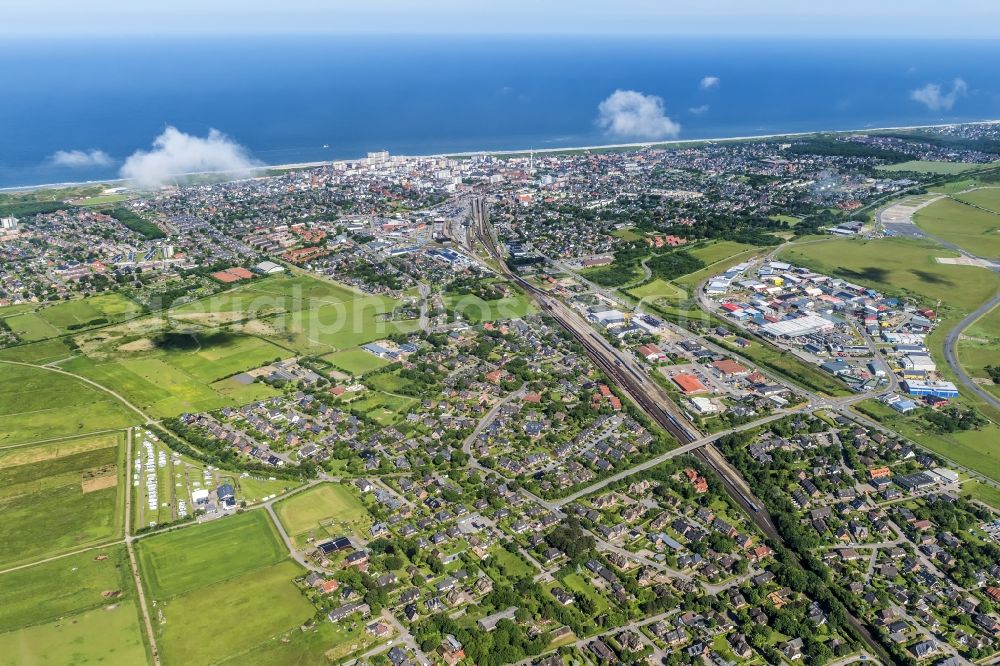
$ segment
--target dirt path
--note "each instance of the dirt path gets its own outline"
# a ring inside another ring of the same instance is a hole
[[[129,558],[131,572],[136,587],[138,599],[153,660],[154,666],[160,666],[160,660],[154,632],[146,600],[132,541],[131,530],[132,526],[131,505],[132,497],[130,482],[126,490],[125,513],[125,543]],[[133,452],[133,428],[127,430],[126,447],[126,466],[128,470],[128,476],[130,480]]]

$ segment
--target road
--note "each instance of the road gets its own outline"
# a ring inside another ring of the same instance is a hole
[[[525,394],[523,387],[521,387],[506,396],[494,405],[487,413],[477,424],[473,431],[464,441],[462,447],[463,452],[471,455],[473,444],[483,431],[494,419],[504,405]]]
[[[485,203],[480,199],[473,199],[473,218],[472,231],[507,278],[521,286],[539,305],[580,342],[588,354],[619,388],[653,420],[673,435],[683,446],[696,441],[700,434],[687,420],[661,387],[653,382],[643,373],[634,369],[632,356],[614,348],[594,332],[590,325],[561,301],[543,292],[529,282],[508,270],[499,251],[493,232],[487,222]],[[779,543],[785,543],[763,504],[753,493],[744,479],[712,445],[704,445],[697,448],[696,454],[716,471],[728,493],[741,507],[762,532]],[[865,625],[848,611],[846,619],[868,648],[883,658],[888,656]],[[793,552],[796,566],[802,565]]]
[[[958,344],[963,332],[977,320],[992,310],[1000,304],[1000,292],[964,318],[947,334],[944,344],[944,356],[949,366],[963,385],[993,407],[1000,410],[1000,400],[977,384],[967,373],[959,361],[958,354]]]
[[[946,336],[944,347],[945,360],[961,384],[981,399],[996,409],[1000,410],[1000,399],[986,391],[971,378],[959,362],[957,346],[963,332],[978,319],[1000,304],[1000,294],[996,294],[988,301],[982,304],[979,308],[962,319]],[[928,239],[969,259],[991,265],[990,270],[1000,273],[1000,266],[991,261],[975,255],[953,243],[927,232],[916,225],[912,220],[912,214],[918,210],[935,202],[949,197],[942,195],[913,208],[905,220],[898,222],[889,222],[888,226],[895,234]],[[886,223],[883,219],[883,214],[893,206],[878,211],[876,218],[878,223],[886,228]],[[995,212],[976,206],[972,206],[990,212]]]
[[[125,544],[129,559],[131,572],[136,589],[139,604],[154,666],[160,666],[160,659],[154,630],[143,586],[131,536],[132,526],[132,500],[131,483],[125,492]],[[133,447],[133,428],[128,428],[126,438],[125,475],[127,480],[131,478]]]

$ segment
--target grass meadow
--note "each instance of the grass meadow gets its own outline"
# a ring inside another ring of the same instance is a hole
[[[97,435],[78,444],[62,442],[0,450],[0,531],[4,536],[4,548],[0,550],[0,564],[15,564],[34,560],[85,546],[121,535],[124,523],[123,502],[124,483],[123,478],[124,448],[120,434]]]
[[[315,609],[292,582],[306,571],[289,559],[287,551],[267,513],[260,509],[144,538],[136,543],[144,583],[149,592],[160,654],[165,664],[215,663],[234,656],[249,653],[298,627],[315,614]]]
[[[0,431],[0,446],[81,434],[100,430],[121,428],[137,423],[139,416],[110,394],[74,378],[49,370],[0,362],[0,418],[4,424]]]
[[[922,229],[933,235],[950,242],[977,256],[990,259],[1000,258],[1000,215],[951,199],[942,199],[916,212],[913,221]]]
[[[166,599],[264,567],[279,563],[287,557],[287,552],[266,512],[257,510],[141,539],[136,545],[144,581],[153,599]]]
[[[275,510],[286,531],[298,545],[304,544],[311,535],[318,539],[345,535],[350,532],[366,535],[371,525],[371,519],[364,505],[351,488],[342,485],[331,483],[324,483],[282,500],[275,505]]]

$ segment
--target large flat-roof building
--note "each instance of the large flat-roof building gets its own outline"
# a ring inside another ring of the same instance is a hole
[[[814,334],[833,330],[834,324],[829,320],[816,314],[808,314],[801,317],[766,324],[761,327],[761,332],[769,336],[779,338],[791,338]]]
[[[933,396],[943,398],[953,398],[959,396],[959,392],[954,383],[947,381],[928,382],[924,381],[907,380],[902,382],[902,386],[909,395],[920,396]]]

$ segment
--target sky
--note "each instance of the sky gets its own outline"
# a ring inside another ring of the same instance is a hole
[[[806,0],[354,0],[113,0],[0,0],[0,36],[31,38],[76,36],[81,37],[200,35],[337,34],[423,34],[590,35],[785,36],[1000,38],[1000,2],[994,0]]]

